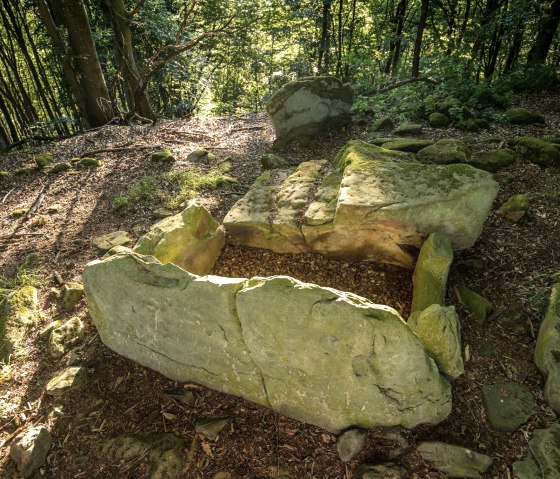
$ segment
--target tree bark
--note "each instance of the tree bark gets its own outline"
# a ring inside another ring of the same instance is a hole
[[[429,0],[422,0],[421,7],[421,12],[418,24],[417,33],[415,41],[412,65],[412,77],[418,77],[420,68],[420,56],[422,44],[423,35],[425,27],[428,14],[429,6]]]
[[[535,42],[529,52],[527,59],[528,64],[534,65],[540,63],[544,63],[546,60],[553,40],[560,21],[560,0],[553,0],[551,4],[550,11],[548,15],[541,23]]]
[[[323,0],[322,24],[320,45],[318,59],[318,64],[317,69],[319,73],[324,73],[328,72],[329,64],[329,27],[328,29],[331,4],[331,0]]]

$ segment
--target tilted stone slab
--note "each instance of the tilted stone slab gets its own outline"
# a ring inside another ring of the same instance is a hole
[[[526,458],[522,461],[513,462],[513,471],[515,479],[557,479],[560,475],[560,424],[556,423],[547,429],[534,429],[531,440],[528,445]]]
[[[279,253],[299,253],[309,251],[301,230],[302,216],[314,191],[316,182],[322,169],[325,165],[326,161],[311,161],[300,164],[295,171],[282,169],[263,173],[250,188],[246,195],[238,201],[225,217],[223,223],[227,233],[228,244],[249,246],[259,248],[270,249]]]
[[[271,97],[266,106],[266,110],[271,121],[277,137],[276,146],[281,147],[290,141],[301,137],[318,135],[327,129],[342,125],[350,120],[349,112],[352,105],[353,91],[350,85],[344,84],[337,78],[330,76],[318,76],[305,78],[287,83]]]
[[[161,264],[153,258],[130,253],[123,253],[89,263],[83,273],[84,284],[92,318],[104,343],[117,352],[178,381],[193,381],[214,389],[243,397],[281,413],[335,432],[348,428],[400,425],[412,427],[420,423],[438,423],[448,415],[451,408],[449,384],[426,353],[420,340],[391,308],[374,304],[354,295],[300,282],[289,277],[257,278],[250,280],[194,276],[171,264]]]
[[[453,249],[463,249],[472,246],[480,234],[498,188],[497,184],[489,173],[475,169],[467,165],[426,165],[410,160],[402,153],[387,150],[356,140],[348,143],[338,156],[339,167],[344,170],[335,216],[329,231],[324,225],[320,233],[304,230],[307,242],[312,250],[337,256],[350,256],[356,258],[391,263],[411,268],[415,261],[409,247],[420,247],[425,237],[436,230],[448,234]]]
[[[540,327],[534,355],[534,362],[541,373],[546,379],[544,391],[544,398],[558,415],[560,415],[560,282],[552,286],[552,291],[546,315]]]

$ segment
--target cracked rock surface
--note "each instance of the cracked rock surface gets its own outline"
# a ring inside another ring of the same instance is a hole
[[[114,351],[178,381],[193,381],[213,389],[240,396],[286,415],[337,433],[351,426],[366,428],[397,425],[412,427],[421,423],[436,423],[445,419],[451,410],[450,385],[426,353],[420,340],[392,308],[375,305],[356,295],[301,282],[289,277],[234,279],[213,276],[197,277],[172,264],[161,264],[154,258],[131,253],[122,253],[89,263],[83,274],[85,290],[93,320],[104,343]]]

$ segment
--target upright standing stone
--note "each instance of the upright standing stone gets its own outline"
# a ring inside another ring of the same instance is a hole
[[[48,430],[43,426],[37,426],[17,436],[12,443],[10,447],[10,456],[16,463],[20,475],[25,478],[29,477],[39,468],[45,463],[48,452],[52,445],[52,439]]]
[[[330,128],[341,126],[350,120],[349,112],[352,105],[353,91],[349,84],[344,84],[337,78],[330,76],[318,76],[305,78],[287,83],[271,97],[266,106],[266,110],[270,118],[276,134],[276,146],[281,147],[293,140],[303,137],[315,136]]]
[[[552,291],[546,315],[540,327],[534,355],[534,360],[537,367],[546,379],[544,391],[544,398],[558,415],[560,415],[560,282],[552,286]]]

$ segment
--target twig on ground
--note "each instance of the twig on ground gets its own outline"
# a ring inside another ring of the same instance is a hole
[[[0,203],[2,203],[3,204],[11,193],[13,192],[15,188],[13,188],[7,192],[4,196],[1,202]]]

